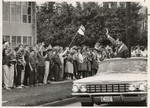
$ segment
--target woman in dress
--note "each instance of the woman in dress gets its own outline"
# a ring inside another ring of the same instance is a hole
[[[72,51],[73,52],[69,52],[66,60],[65,71],[67,78],[68,78],[71,79],[69,78],[73,79],[73,74],[74,70],[73,65],[73,56],[74,52]]]

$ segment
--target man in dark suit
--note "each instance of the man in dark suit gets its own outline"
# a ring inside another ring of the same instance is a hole
[[[129,50],[125,44],[123,42],[123,37],[119,36],[116,41],[115,39],[114,39],[109,35],[108,30],[109,29],[105,29],[108,31],[106,33],[107,37],[110,41],[116,48],[115,56],[118,57],[125,58],[130,57]]]

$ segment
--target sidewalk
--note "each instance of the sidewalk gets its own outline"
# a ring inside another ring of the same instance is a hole
[[[72,85],[72,81],[70,80],[64,80],[66,81],[52,82],[51,83],[46,85],[33,87],[18,89],[6,90],[2,90],[2,106],[35,106],[40,105],[46,103],[57,101],[68,98],[72,97],[71,94]]]

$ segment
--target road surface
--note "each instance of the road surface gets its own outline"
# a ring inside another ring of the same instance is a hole
[[[76,103],[69,104],[63,107],[81,107],[81,103],[80,102],[76,102]],[[107,104],[99,105],[94,104],[94,107],[105,106],[107,106]]]
[[[110,104],[104,104],[98,105],[94,104],[94,107],[101,107],[99,106],[107,107],[110,106],[108,107],[113,106],[111,107],[117,106],[121,107],[122,106],[132,106],[136,107],[137,106],[142,106],[140,105],[127,103],[125,104],[112,104],[114,105]],[[63,106],[64,107],[81,107],[81,106],[80,102],[75,102],[77,103],[73,103]]]

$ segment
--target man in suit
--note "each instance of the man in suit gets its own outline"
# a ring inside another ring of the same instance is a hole
[[[123,42],[123,37],[119,36],[116,41],[115,39],[114,39],[109,35],[108,30],[109,29],[105,29],[108,31],[106,33],[107,37],[110,41],[116,48],[115,58],[116,57],[125,58],[130,57],[129,50],[125,44]]]

